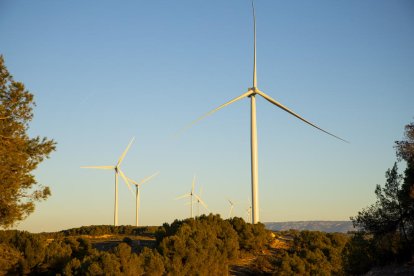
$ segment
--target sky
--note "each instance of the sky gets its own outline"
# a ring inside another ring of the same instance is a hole
[[[11,74],[35,96],[36,107],[29,131],[30,136],[44,136],[57,140],[57,150],[34,171],[38,183],[51,187],[52,197],[36,205],[36,211],[15,228],[33,232],[54,231],[87,225],[112,224],[114,205],[114,172],[79,168],[88,165],[114,165],[133,136],[135,140],[120,167],[131,179],[140,180],[158,171],[159,175],[141,187],[140,225],[158,225],[189,217],[190,209],[185,200],[173,199],[190,191],[192,179],[196,175],[195,187],[211,211],[227,218],[230,207],[227,198],[235,201],[234,215],[246,218],[250,194],[250,104],[248,99],[241,100],[219,111],[183,132],[182,128],[203,114],[247,91],[252,85],[253,51],[253,25],[251,5],[249,0],[175,1],[160,0],[148,1],[37,1],[3,0],[0,4],[0,51]],[[385,183],[385,172],[396,161],[394,141],[403,139],[404,126],[414,120],[414,2],[406,0],[294,1],[257,0],[255,4],[257,25],[257,62],[258,88],[310,121],[351,142],[345,143],[307,125],[261,98],[257,98],[260,221],[347,220],[375,201],[375,185]],[[125,225],[135,224],[135,199],[121,180],[119,186],[119,223]]]

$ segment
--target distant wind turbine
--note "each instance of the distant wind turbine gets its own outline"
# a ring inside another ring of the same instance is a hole
[[[247,198],[248,206],[248,208],[246,210],[247,219],[246,222],[251,221],[252,221],[252,206],[251,202],[249,198]]]
[[[128,177],[127,178],[129,182],[135,185],[136,189],[135,195],[136,199],[136,226],[139,226],[139,216],[140,198],[140,186],[145,183],[147,182],[154,177],[160,173],[158,172],[157,172],[152,175],[142,180],[140,181],[142,182],[137,182],[134,180]]]
[[[252,208],[250,205],[246,210],[246,215],[247,219],[246,222],[251,221],[252,217]]]
[[[185,194],[175,198],[176,200],[184,198],[190,197],[190,217],[193,218],[193,209],[194,197],[196,201],[200,203],[208,210],[208,208],[207,206],[201,198],[194,192],[195,180],[196,176],[194,175],[192,183],[192,187],[190,193]]]
[[[209,212],[211,211],[209,209],[203,200],[202,199],[202,188],[200,188],[200,191],[198,195],[196,194],[194,194],[194,195],[196,199],[193,203],[197,203],[197,216],[200,216],[200,205],[202,205],[208,213]],[[185,205],[187,205],[191,204],[191,202],[189,202]]]
[[[256,59],[256,22],[254,4],[252,0],[253,19],[254,27],[254,44],[253,67],[253,86],[246,92],[235,98],[200,117],[189,125],[189,127],[208,116],[225,107],[235,102],[248,97],[250,98],[251,106],[251,172],[252,206],[252,223],[256,223],[259,222],[259,208],[258,185],[258,155],[257,144],[258,146],[257,138],[256,115],[256,101],[255,96],[257,95],[262,97],[271,103],[311,126],[325,133],[345,142],[347,141],[331,133],[326,131],[302,117],[287,107],[278,102],[257,88]]]
[[[235,203],[234,205],[234,201],[233,203],[230,199],[227,199],[230,205],[230,209],[228,217],[231,218],[231,216]]]
[[[122,154],[115,166],[82,166],[81,168],[101,169],[106,170],[114,170],[115,172],[115,192],[114,221],[114,225],[117,226],[118,224],[118,175],[120,175],[125,182],[131,192],[133,193],[128,180],[127,178],[121,169],[120,166],[134,140],[134,138],[133,137],[125,150]]]

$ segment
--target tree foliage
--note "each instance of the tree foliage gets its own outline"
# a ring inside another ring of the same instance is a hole
[[[23,83],[15,81],[8,71],[4,63],[3,56],[0,56],[0,170],[0,227],[9,227],[21,220],[34,211],[36,201],[43,200],[47,198],[50,194],[50,189],[39,184],[35,179],[32,173],[43,160],[48,157],[51,152],[55,150],[55,142],[46,138],[42,138],[38,137],[30,138],[27,133],[29,127],[29,123],[33,117],[33,107],[35,106],[33,94],[27,91]]]
[[[218,215],[209,214],[193,219],[177,220],[170,224],[166,223],[154,233],[154,227],[112,226],[92,226],[77,228],[55,233],[32,234],[20,231],[0,231],[0,271],[4,274],[15,274],[54,275],[58,274],[69,275],[198,275],[222,275],[227,273],[230,263],[240,255],[240,250],[247,250],[252,253],[258,252],[264,249],[269,238],[269,233],[262,224],[253,225],[245,223],[242,219],[224,220]],[[104,249],[93,244],[87,238],[92,234],[102,235],[108,234],[126,237],[112,247]],[[135,235],[150,237],[157,236],[157,245],[153,248],[137,246],[133,239]]]
[[[399,233],[403,239],[407,240],[407,226],[406,214],[404,210],[404,206],[405,204],[401,195],[402,189],[402,175],[399,174],[396,162],[393,167],[386,172],[386,182],[383,188],[377,184],[375,191],[377,199],[376,203],[361,211],[358,214],[355,218],[351,218],[353,221],[355,226],[361,228],[377,237],[391,233]]]
[[[360,211],[357,216],[351,219],[356,227],[361,230],[351,240],[347,248],[345,256],[347,265],[347,271],[351,273],[364,273],[371,267],[377,265],[383,265],[396,262],[403,262],[412,258],[414,251],[414,122],[405,126],[405,136],[403,140],[394,142],[398,161],[406,161],[406,168],[403,175],[398,172],[397,163],[390,169],[386,171],[386,182],[384,186],[377,185],[375,191],[377,199],[376,203]]]
[[[287,232],[282,233],[282,235],[287,235],[293,238],[291,246],[288,250],[278,250],[275,254],[259,256],[254,266],[255,270],[255,274],[260,274],[264,271],[273,275],[344,275],[343,266],[342,253],[348,240],[347,234],[338,233],[327,233],[316,231],[298,231],[292,230]]]
[[[196,219],[189,219],[182,221],[174,221],[171,225],[165,224],[158,235],[160,242],[158,249],[160,253],[165,259],[166,269],[173,275],[188,275],[195,271],[202,275],[219,275],[224,271],[228,271],[228,264],[230,260],[234,259],[238,256],[239,246],[237,234],[230,223],[221,219],[218,215],[210,215],[208,217],[204,215]]]

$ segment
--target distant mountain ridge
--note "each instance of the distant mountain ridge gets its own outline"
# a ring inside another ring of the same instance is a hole
[[[264,223],[267,229],[275,231],[284,231],[292,229],[299,230],[306,230],[319,231],[331,233],[333,232],[346,233],[349,231],[353,231],[357,230],[353,227],[352,221],[291,221],[287,222],[266,222]]]

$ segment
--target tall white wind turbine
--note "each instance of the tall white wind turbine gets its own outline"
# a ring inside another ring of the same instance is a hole
[[[114,170],[115,172],[115,193],[114,214],[114,226],[118,226],[118,175],[122,176],[121,177],[125,182],[131,192],[133,192],[130,186],[129,182],[127,178],[121,169],[120,166],[134,140],[134,138],[132,138],[130,142],[124,152],[123,152],[115,166],[82,166],[81,168],[101,169],[106,170]]]
[[[271,103],[302,121],[311,126],[325,133],[343,141],[347,142],[347,141],[321,128],[302,117],[287,107],[278,102],[262,91],[258,89],[257,85],[256,62],[256,22],[254,4],[252,0],[253,21],[254,31],[254,44],[253,67],[253,86],[246,92],[211,111],[207,113],[191,123],[190,126],[219,110],[235,102],[248,97],[250,98],[251,108],[251,184],[252,196],[251,194],[252,202],[252,223],[256,223],[259,222],[259,208],[258,185],[258,152],[257,148],[258,144],[257,139],[256,114],[256,95],[261,96]]]
[[[139,226],[139,218],[140,200],[140,186],[145,183],[147,182],[154,177],[160,173],[158,172],[157,172],[152,175],[144,179],[139,182],[137,182],[134,180],[128,177],[127,178],[129,182],[135,185],[136,189],[135,193],[136,201],[136,226]]]

